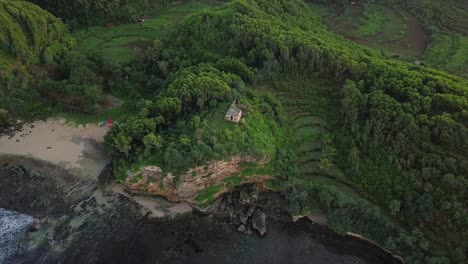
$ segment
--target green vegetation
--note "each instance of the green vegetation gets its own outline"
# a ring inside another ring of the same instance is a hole
[[[141,51],[150,47],[156,39],[163,39],[167,37],[187,14],[195,13],[209,6],[209,4],[201,1],[185,1],[177,5],[170,6],[160,11],[148,13],[145,17],[145,21],[136,23],[106,26],[94,26],[79,30],[73,34],[78,42],[78,51],[86,55],[92,52],[101,52],[105,58],[116,63],[125,63],[135,58]]]
[[[331,30],[351,40],[369,47],[376,48],[387,53],[394,53],[401,56],[410,57],[418,56],[421,52],[420,49],[424,49],[424,31],[420,28],[412,29],[415,27],[414,23],[417,23],[410,13],[402,9],[397,5],[383,2],[373,3],[368,2],[364,4],[359,4],[353,5],[347,8],[341,13],[337,13],[336,8],[338,7],[332,5],[327,7],[322,4],[311,4],[310,7],[314,10],[326,10],[319,13],[323,16],[323,20],[329,28]],[[411,35],[417,34],[416,37]]]
[[[449,30],[462,33],[466,35],[468,32],[468,4],[466,1],[454,0],[411,0],[409,1],[401,1],[401,4],[406,8],[410,10],[422,20],[431,31],[437,31],[440,29],[449,29]]]
[[[274,159],[276,147],[284,136],[284,132],[277,123],[280,119],[278,105],[271,97],[269,104],[265,103],[260,96],[250,93],[246,93],[246,88],[237,75],[222,73],[210,65],[204,64],[197,67],[190,67],[176,73],[171,84],[157,95],[153,101],[147,100],[143,103],[143,107],[137,117],[115,125],[111,131],[106,137],[106,142],[110,151],[118,155],[122,155],[117,171],[124,171],[135,162],[139,163],[143,160],[159,161],[157,165],[168,171],[181,172],[190,167],[200,165],[209,160],[226,158],[231,155],[248,154],[264,159]],[[224,120],[224,114],[235,97],[239,106],[243,107],[246,112],[240,124],[230,123]]]
[[[50,73],[45,69],[27,64],[36,63],[56,63],[65,55],[74,44],[74,40],[70,36],[66,26],[57,18],[33,4],[21,1],[3,0],[0,3],[0,109],[5,110],[3,120],[9,120],[12,116],[22,116],[28,118],[47,115],[53,110],[44,106],[40,89],[36,86],[38,80]],[[69,87],[68,93],[78,92],[78,87]],[[88,90],[83,93],[92,92]]]
[[[208,187],[205,191],[202,192],[197,195],[196,200],[199,204],[209,204],[215,200],[215,195],[219,192],[220,192],[223,187],[222,185],[215,185],[217,186],[212,186]]]
[[[117,122],[124,120],[128,116],[133,114],[137,111],[130,101],[118,107],[111,108],[102,110],[95,113],[71,112],[62,112],[57,115],[60,117],[62,117],[71,122],[77,124],[99,123],[106,120],[112,119]]]
[[[363,15],[360,19],[360,24],[358,30],[358,34],[363,37],[371,36],[381,31],[386,23],[388,22],[386,18],[385,14],[382,9],[376,6],[368,4],[364,6],[364,11]]]
[[[424,226],[431,226],[433,230],[424,229],[431,239],[435,238],[431,233],[441,236],[453,230],[463,231],[465,223],[458,221],[438,223],[437,217],[426,214],[433,210],[441,210],[444,197],[418,181],[433,180],[432,186],[436,186],[437,177],[424,177],[429,166],[434,166],[443,174],[463,175],[466,168],[459,167],[450,169],[439,165],[450,161],[421,165],[420,161],[428,159],[427,155],[445,160],[448,155],[439,152],[448,153],[461,164],[463,153],[463,147],[449,141],[466,142],[466,130],[461,124],[460,113],[465,110],[466,81],[435,71],[407,64],[370,57],[363,51],[320,29],[323,28],[299,2],[283,2],[283,8],[262,1],[252,2],[233,2],[213,11],[190,17],[179,32],[179,41],[174,44],[189,48],[190,59],[209,60],[215,58],[222,49],[215,40],[228,39],[229,46],[223,48],[229,55],[243,58],[250,65],[259,69],[256,78],[262,79],[294,73],[318,72],[335,76],[350,76],[353,80],[335,90],[330,90],[329,105],[335,108],[321,111],[335,114],[335,119],[340,121],[333,131],[335,135],[332,140],[336,146],[336,163],[365,196],[381,206],[387,207],[390,200],[401,201],[400,219],[414,228]],[[286,192],[292,200],[299,199],[298,205],[307,204],[301,200],[316,199],[313,188],[307,192],[301,184],[293,186]],[[403,254],[412,254],[409,258],[415,261],[422,256],[431,254],[429,248],[413,248]],[[463,214],[463,195],[452,201],[462,207],[447,209],[445,216]],[[380,224],[366,233],[384,245]],[[364,212],[373,213],[355,209],[357,218],[364,218]],[[184,35],[184,32],[193,32],[192,27],[198,27],[199,34]],[[294,182],[293,172],[288,174],[287,186]],[[230,21],[230,28],[223,25],[230,16],[238,19]],[[349,94],[349,89],[365,94],[360,96]],[[422,131],[431,131],[427,138],[422,137]],[[330,160],[320,163],[325,170]],[[207,48],[215,50],[216,54],[204,52]],[[359,165],[349,163],[348,160],[359,160]],[[337,115],[337,107],[342,110],[343,116]],[[429,123],[425,125],[423,117],[427,115]],[[446,131],[439,131],[443,127],[454,127]],[[444,238],[446,244],[452,239],[461,238]],[[244,15],[234,15],[228,12],[238,12]],[[395,246],[402,247],[403,239]],[[360,208],[358,203],[348,205]],[[306,89],[302,89],[299,94],[304,95]],[[347,228],[357,228],[355,223]],[[439,121],[448,125],[438,126]],[[354,100],[365,103],[357,105]],[[360,151],[354,152],[353,145]],[[256,30],[260,24],[263,30]],[[328,95],[322,91],[324,97]]]
[[[115,173],[119,180],[125,180],[127,169],[135,170],[142,165],[157,165],[177,175],[192,167],[238,155],[247,155],[270,161],[267,165],[242,164],[242,172],[226,179],[223,184],[209,187],[195,199],[203,205],[208,205],[223,188],[233,188],[252,175],[269,174],[276,179],[269,184],[287,197],[292,212],[301,213],[320,210],[326,214],[329,226],[338,232],[350,231],[362,234],[391,250],[402,254],[409,263],[466,263],[468,219],[466,204],[468,165],[468,80],[428,67],[433,66],[461,75],[466,71],[466,38],[460,34],[433,34],[435,41],[425,53],[423,65],[403,62],[370,48],[364,48],[328,31],[313,6],[299,0],[233,0],[219,7],[206,9],[192,1],[170,9],[178,16],[161,12],[142,24],[126,24],[107,29],[96,27],[74,33],[79,40],[77,50],[60,54],[50,65],[20,65],[2,80],[0,92],[8,91],[8,101],[0,97],[0,106],[11,110],[35,113],[38,98],[44,99],[49,108],[81,113],[75,118],[89,118],[99,107],[103,91],[111,92],[127,102],[119,109],[109,110],[111,114],[127,112],[105,137],[105,147],[114,158]],[[425,47],[426,34],[415,18],[395,5],[393,16],[385,5],[369,4],[365,19],[344,30],[367,35],[355,42],[384,49],[389,45],[401,52],[421,52]],[[100,16],[101,9],[76,14],[77,21],[94,22],[86,17],[92,14],[103,21],[118,18],[122,7],[132,7],[138,0],[125,5],[120,1],[104,16]],[[225,111],[235,99],[244,112],[242,122],[234,124],[223,120]],[[351,7],[347,1],[340,1],[339,10],[345,15],[360,11],[361,6]],[[13,66],[15,53],[5,49],[2,58]],[[185,17],[183,8],[195,13]],[[376,17],[383,12],[387,23]],[[65,18],[76,19],[70,11]],[[62,10],[71,10],[77,6],[72,5]],[[391,26],[391,19],[400,21]],[[424,21],[432,22],[437,16]]]
[[[47,62],[51,62],[60,56],[73,45],[73,41],[69,36],[66,27],[60,20],[33,4],[21,1],[5,0],[0,0],[0,50],[4,50],[13,56],[27,63]]]
[[[432,0],[411,0],[409,1],[395,1],[385,2],[381,1],[361,3],[351,5],[350,1],[329,1],[328,5],[315,3],[309,5],[313,9],[319,11],[329,29],[355,42],[381,51],[383,56],[390,56],[411,61],[422,61],[428,66],[439,69],[466,78],[468,69],[467,54],[467,42],[466,38],[468,19],[468,5],[461,1],[453,0],[448,1]]]
[[[80,1],[58,0],[53,1],[45,0],[28,0],[51,12],[51,13],[68,21],[73,27],[77,27],[81,25],[91,25],[109,23],[136,22],[141,17],[148,14],[148,12],[154,12],[165,9],[172,4],[170,0],[127,0],[123,1],[117,0],[88,0]]]
[[[457,34],[438,34],[434,36],[434,41],[428,48],[424,55],[423,61],[431,67],[442,69],[450,73],[456,74],[461,76],[468,77],[468,37]]]

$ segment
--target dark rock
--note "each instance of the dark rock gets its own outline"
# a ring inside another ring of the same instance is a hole
[[[249,217],[249,216],[243,213],[242,212],[240,216],[240,220],[243,224],[247,224]]]
[[[35,225],[31,225],[29,229],[29,232],[34,232],[38,231],[39,227],[39,225],[37,224]]]
[[[248,216],[252,216],[253,213],[256,207],[256,205],[251,205],[248,210]]]
[[[239,226],[237,230],[242,233],[244,233],[247,229],[246,228],[243,224]]]
[[[266,223],[266,214],[261,211],[257,209],[257,210],[254,211],[252,218],[252,227],[259,232],[259,233],[262,237],[266,232],[267,230]]]
[[[102,187],[110,185],[114,180],[115,179],[113,173],[113,166],[110,164],[108,164],[101,172],[98,176],[98,185]]]

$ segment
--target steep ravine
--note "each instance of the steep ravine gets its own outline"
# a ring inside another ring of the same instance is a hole
[[[38,220],[29,229],[22,244],[25,250],[8,260],[0,260],[0,263],[179,263],[354,263],[400,263],[386,252],[368,243],[349,237],[340,236],[323,227],[304,219],[293,223],[285,208],[283,199],[276,194],[268,192],[259,193],[251,188],[244,187],[224,195],[207,211],[203,212],[196,210],[183,216],[168,215],[162,218],[148,218],[148,211],[143,209],[128,196],[112,192],[111,185],[113,181],[112,171],[107,167],[96,180],[77,178],[60,167],[37,160],[7,156],[0,156],[0,208],[28,215]],[[254,222],[259,230],[263,213],[265,221],[266,234],[262,237],[256,232]],[[242,224],[246,230],[242,233],[237,231]],[[161,202],[162,207],[173,205]]]

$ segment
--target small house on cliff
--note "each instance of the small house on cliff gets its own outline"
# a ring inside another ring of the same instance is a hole
[[[236,101],[234,101],[231,105],[227,112],[225,116],[225,119],[231,122],[239,123],[241,119],[242,115],[242,110],[236,106]]]

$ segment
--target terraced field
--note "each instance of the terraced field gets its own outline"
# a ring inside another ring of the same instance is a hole
[[[468,33],[468,1],[464,0],[413,0],[414,4],[417,11],[421,13],[425,13],[430,14],[441,24],[452,31],[458,32],[467,35]]]
[[[290,107],[287,109],[291,118],[295,132],[295,140],[297,143],[297,164],[302,176],[302,177],[313,180],[316,178],[329,178],[339,182],[348,184],[340,170],[332,163],[330,168],[324,168],[323,163],[327,156],[325,149],[324,137],[329,133],[326,121],[322,118],[309,112],[304,111],[301,107]],[[328,157],[329,160],[332,157]]]
[[[456,4],[448,4],[438,0],[416,0],[417,9],[410,12],[414,8],[381,2],[377,3],[358,4],[350,6],[342,13],[338,13],[332,8],[323,4],[311,4],[310,7],[322,16],[323,22],[327,25],[328,29],[356,43],[379,50],[390,56],[403,59],[412,62],[416,60],[424,62],[426,66],[438,69],[467,78],[468,74],[468,39],[466,35],[467,25],[466,7],[468,2],[455,0]],[[419,19],[414,14],[422,10],[444,10],[439,22],[443,21],[446,28],[452,29],[453,33],[443,30],[430,36]]]
[[[297,164],[302,179],[309,183],[333,186],[353,197],[360,197],[345,176],[335,164],[332,156],[327,148],[327,137],[330,137],[330,129],[324,117],[323,106],[327,102],[311,99],[317,98],[315,93],[321,93],[318,89],[310,88],[315,84],[307,81],[283,81],[258,86],[256,89],[275,93],[280,100],[291,120],[291,126],[296,144]],[[331,162],[326,167],[327,160]],[[296,97],[299,94],[303,96],[300,98]],[[299,89],[302,92],[298,93]]]
[[[293,134],[296,145],[297,164],[299,171],[299,176],[303,184],[327,187],[333,187],[351,199],[368,203],[381,208],[381,213],[393,223],[404,229],[405,227],[393,216],[389,212],[387,208],[378,205],[367,198],[365,190],[358,190],[351,181],[336,165],[333,155],[330,155],[330,149],[334,145],[329,143],[332,128],[337,125],[327,109],[335,107],[332,102],[326,100],[337,86],[342,85],[331,81],[325,81],[318,78],[313,80],[310,79],[279,81],[258,84],[254,89],[259,92],[274,93],[281,102],[287,113],[290,118],[290,127]],[[320,207],[312,205],[301,213],[311,213],[309,212],[321,213]],[[330,161],[326,167],[326,158]]]
[[[433,36],[434,40],[423,55],[423,60],[428,66],[441,69],[453,74],[468,78],[468,37],[458,34],[453,33],[451,34],[437,34]]]
[[[311,8],[322,14],[323,22],[327,25],[328,29],[338,34],[359,44],[377,49],[391,55],[397,55],[405,59],[412,60],[416,59],[422,55],[429,41],[429,38],[420,21],[409,12],[395,5],[385,4],[368,3],[363,5],[353,5],[346,9],[343,14],[338,14],[333,10],[322,4],[310,4]]]
[[[192,1],[188,1],[172,6],[165,11],[150,15],[144,22],[130,24],[99,26],[91,27],[74,33],[74,37],[78,40],[78,49],[81,53],[88,54],[93,51],[97,51],[102,53],[104,57],[116,63],[124,63],[132,59],[139,50],[144,49],[152,45],[154,40],[165,38],[170,31],[181,21],[183,17],[201,10],[201,9],[220,4],[216,1],[201,0],[197,1]]]

